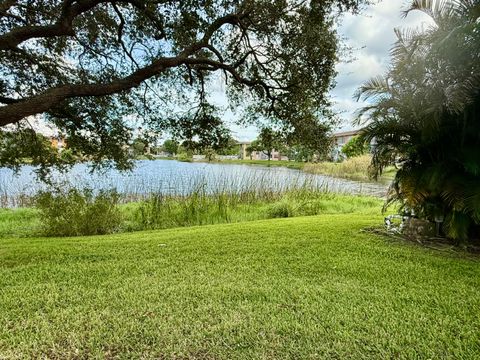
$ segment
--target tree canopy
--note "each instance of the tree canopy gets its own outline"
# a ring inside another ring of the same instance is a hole
[[[327,159],[331,153],[333,142],[332,131],[334,122],[329,122],[321,121],[314,117],[304,119],[301,126],[297,127],[293,132],[287,134],[286,139],[287,144],[291,147],[293,157],[299,161],[317,161]]]
[[[280,132],[267,127],[261,129],[259,134],[256,140],[250,144],[250,151],[260,151],[267,155],[269,161],[271,160],[272,154],[274,150],[280,151],[279,150],[284,147],[284,140],[283,136]]]
[[[367,153],[369,149],[369,145],[368,144],[364,139],[359,136],[354,136],[343,146],[341,150],[344,155],[348,158],[359,156]]]
[[[431,221],[444,221],[444,230],[447,236],[459,240],[480,236],[480,2],[476,0],[414,0],[406,15],[411,11],[421,11],[432,17],[433,25],[425,29],[396,31],[398,40],[392,50],[392,66],[388,74],[370,80],[360,88],[358,95],[370,100],[372,104],[361,111],[368,121],[362,136],[367,141],[376,140],[373,152],[373,168],[378,176],[387,165],[396,164],[399,168],[395,177],[389,201],[399,200],[405,209]]]
[[[200,107],[208,103],[208,94],[213,82],[219,79],[224,82],[232,106],[243,105],[249,120],[262,119],[276,122],[286,129],[299,128],[305,118],[322,115],[329,104],[327,92],[332,85],[338,51],[338,40],[334,27],[335,20],[343,11],[356,11],[363,1],[353,0],[234,0],[230,1],[154,0],[143,1],[133,0],[64,0],[53,1],[1,0],[0,5],[0,126],[12,131],[27,127],[29,116],[40,116],[64,135],[72,152],[79,152],[97,162],[112,159],[119,169],[131,166],[124,150],[138,122],[156,131],[165,130],[172,112]]]
[[[163,150],[171,155],[176,155],[178,151],[179,145],[180,144],[176,141],[171,139],[167,139],[163,144]]]
[[[182,146],[189,151],[200,151],[211,147],[214,152],[225,148],[230,140],[231,135],[230,130],[226,128],[222,120],[215,112],[215,108],[208,106],[202,106],[193,114],[187,114],[183,116],[170,118],[166,125],[173,134],[176,139],[183,140]]]

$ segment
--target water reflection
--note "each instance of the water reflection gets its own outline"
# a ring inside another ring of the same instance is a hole
[[[301,171],[282,167],[272,167],[210,163],[189,163],[170,160],[140,160],[132,172],[121,172],[114,170],[90,173],[87,164],[77,164],[69,172],[62,174],[56,173],[54,177],[56,183],[64,183],[77,188],[89,188],[97,190],[114,188],[122,194],[134,197],[156,192],[166,194],[187,195],[202,185],[208,191],[240,191],[260,186],[281,190],[301,185],[307,182],[312,186],[324,188],[329,191],[342,193],[370,195],[384,197],[386,192],[386,186],[382,184],[366,183],[335,178],[327,176],[307,174]],[[4,168],[0,168],[0,195],[5,205],[6,200],[21,196],[28,197],[48,187],[37,180],[31,166],[24,166],[18,175],[14,175],[12,171]]]

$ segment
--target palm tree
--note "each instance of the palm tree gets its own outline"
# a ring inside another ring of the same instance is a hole
[[[459,240],[480,236],[480,0],[415,0],[405,12],[405,17],[412,11],[422,11],[432,18],[433,24],[427,28],[402,31],[396,30],[397,41],[391,51],[392,65],[387,74],[370,80],[359,89],[356,96],[368,100],[371,104],[361,109],[357,122],[366,125],[363,137],[367,142],[375,138],[372,166],[374,176],[378,176],[387,165],[396,164],[400,168],[393,182],[386,206],[398,200],[403,208],[429,220],[444,220],[444,231],[448,237]]]

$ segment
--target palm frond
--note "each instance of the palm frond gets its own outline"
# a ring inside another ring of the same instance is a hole
[[[424,34],[417,29],[401,29],[395,28],[394,30],[397,40],[390,50],[390,55],[394,64],[403,61],[409,61],[414,55],[417,51],[417,49],[422,48],[422,35]]]
[[[465,107],[472,103],[475,100],[480,88],[480,74],[471,74],[468,78],[464,79],[458,79],[459,81],[453,83],[447,86],[444,91],[445,97],[445,106],[453,113],[459,114],[464,111]]]
[[[470,218],[466,215],[460,212],[452,211],[446,217],[444,225],[444,229],[448,237],[458,240],[462,241],[468,239],[468,230],[471,223]]]
[[[372,156],[372,171],[375,178],[388,166],[394,164],[399,168],[393,181],[385,206],[398,201],[402,208],[414,211],[417,216],[432,220],[439,215],[445,216],[445,231],[447,236],[453,239],[461,240],[480,232],[480,124],[477,117],[480,112],[480,0],[415,0],[405,14],[415,10],[425,12],[435,20],[436,26],[421,30],[395,30],[397,41],[391,50],[392,65],[385,76],[378,76],[363,84],[355,94],[356,98],[367,100],[368,104],[357,112],[357,124],[364,124],[362,138],[368,142],[375,140]]]
[[[390,89],[389,81],[388,77],[380,76],[376,76],[365,82],[361,86],[355,93],[354,96],[358,101],[362,98],[365,100],[372,98],[377,97],[388,94],[391,88]]]
[[[465,199],[465,207],[466,211],[470,213],[477,225],[480,225],[480,186],[477,185],[470,189],[468,189]]]
[[[426,14],[432,18],[434,22],[438,24],[443,18],[454,15],[458,12],[458,3],[462,3],[465,1],[451,0],[413,0],[409,8],[402,12],[402,16],[405,17],[412,11],[420,11]]]

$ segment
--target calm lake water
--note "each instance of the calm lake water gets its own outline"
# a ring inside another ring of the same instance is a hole
[[[55,183],[64,183],[79,188],[89,188],[97,190],[114,188],[122,194],[134,196],[157,192],[168,194],[186,195],[202,186],[208,191],[240,191],[244,189],[250,189],[260,186],[279,190],[300,185],[306,182],[336,192],[352,194],[361,194],[385,197],[386,186],[381,184],[363,183],[324,176],[307,174],[301,171],[282,167],[273,167],[209,163],[190,163],[171,160],[143,160],[137,162],[133,172],[121,172],[114,170],[90,173],[87,164],[78,164],[65,174],[55,173]],[[23,195],[29,196],[35,194],[38,190],[46,189],[46,185],[36,180],[32,167],[24,166],[19,174],[15,175],[10,169],[0,168],[0,195],[4,199],[17,197]]]

